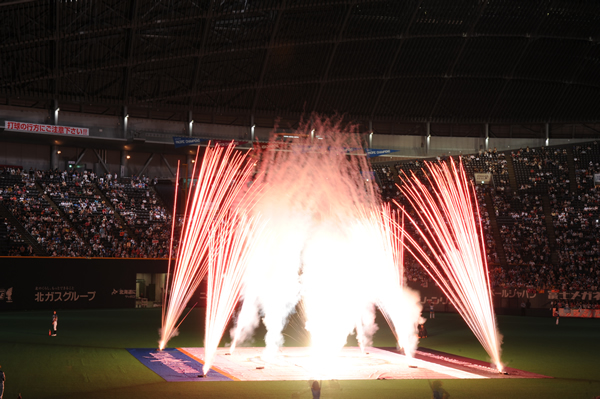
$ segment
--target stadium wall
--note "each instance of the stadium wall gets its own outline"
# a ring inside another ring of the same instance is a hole
[[[51,170],[51,146],[42,144],[17,143],[0,141],[0,165],[22,166],[26,169],[32,168],[42,170]],[[139,175],[151,154],[144,152],[128,152],[130,159],[125,160],[125,177]],[[155,154],[143,173],[147,177],[169,178],[173,177],[160,154]],[[59,170],[67,169],[67,162],[77,160],[83,149],[79,148],[58,145],[56,149],[62,152],[56,156]],[[100,153],[110,172],[120,174],[121,152],[114,150],[101,150]],[[106,173],[92,149],[88,149],[80,160],[79,165],[85,165],[85,169],[91,170],[100,175]],[[174,154],[163,154],[172,169],[176,169],[178,161],[185,164],[185,157]]]
[[[2,142],[0,144],[0,165],[6,165],[23,166],[27,165],[27,168],[32,167],[36,169],[46,170],[50,168],[50,146],[39,144],[29,144],[25,145],[20,143]]]
[[[17,310],[132,308],[136,306],[136,274],[158,274],[167,272],[168,264],[167,259],[73,258],[3,257],[0,261],[0,311]],[[519,314],[521,302],[530,301],[529,315],[551,316],[550,305],[552,301],[567,301],[575,303],[581,301],[599,301],[600,292],[575,291],[571,292],[545,292],[541,293],[522,289],[494,289],[492,297],[497,314]],[[408,286],[418,292],[424,311],[428,311],[428,303],[433,303],[436,311],[456,312],[448,299],[436,285],[431,283],[425,286],[416,282],[410,282]],[[206,289],[204,283],[191,302],[200,302],[200,307],[204,305],[204,293]]]
[[[425,157],[474,153],[486,147],[482,124],[440,124],[432,123],[429,146],[423,129],[402,129],[393,134],[373,134],[371,148],[398,150],[391,156],[412,157]],[[147,118],[131,116],[128,120],[128,133],[123,130],[123,116],[92,114],[77,112],[59,111],[58,125],[81,127],[88,128],[90,136],[119,140],[137,138],[151,142],[172,145],[174,136],[189,136],[189,123],[185,121],[152,119],[150,112]],[[550,124],[548,142],[546,142],[543,124],[538,124],[530,128],[518,125],[490,124],[487,147],[502,151],[528,147],[586,142],[596,139],[597,133],[593,131],[594,135],[590,136],[589,129],[580,128],[583,124],[573,124],[571,129],[562,124]],[[249,140],[251,136],[251,127],[247,126],[204,123],[194,123],[192,127],[192,136],[201,138]],[[0,106],[0,120],[50,124],[52,119],[48,110],[7,106]],[[263,141],[268,140],[277,122],[273,119],[273,127],[262,126],[254,128],[254,138]]]
[[[2,257],[0,261],[0,311],[11,310],[76,309],[119,308],[134,308],[136,303],[136,273],[167,273],[167,259],[146,259],[54,258]]]
[[[467,154],[476,153],[481,149],[485,149],[485,139],[474,137],[440,137],[432,136],[430,139],[429,150],[427,149],[425,136],[401,136],[379,135],[373,134],[372,147],[379,149],[388,149],[397,150],[397,152],[385,155],[395,157],[424,158],[437,156]],[[490,138],[488,144],[489,149],[495,148],[499,151],[515,150],[528,147],[539,147],[547,145],[545,139],[523,138]],[[572,144],[592,141],[589,139],[551,139],[548,144],[553,146],[557,145]]]

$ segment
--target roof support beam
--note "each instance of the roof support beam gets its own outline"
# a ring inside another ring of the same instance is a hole
[[[375,114],[379,104],[379,102],[384,91],[390,78],[398,57],[401,51],[403,45],[410,31],[410,29],[423,2],[423,0],[419,0],[416,5],[410,20],[405,29],[399,42],[393,57],[383,77],[383,81],[381,85],[377,96],[374,102],[371,114],[371,120]]]
[[[153,159],[154,155],[154,153],[151,153],[140,172],[138,174],[138,176],[144,175],[143,174]]]
[[[93,65],[79,69],[67,70],[61,70],[58,77],[64,77],[107,70],[113,70],[123,68],[129,68],[150,63],[159,63],[159,62],[194,58],[198,56],[198,50],[194,50],[187,53],[182,53],[174,55],[170,54],[154,57],[150,60],[141,56],[133,60],[133,58],[123,61],[98,65]],[[47,80],[54,78],[52,73],[41,74],[36,72],[28,76],[15,81],[5,82],[0,82],[0,88],[17,86],[28,83]],[[339,41],[342,43],[376,42],[383,40],[388,40],[397,39],[398,35],[383,35],[385,36],[353,37],[346,37]],[[305,46],[334,43],[336,39],[331,39],[309,42],[289,42],[275,43],[270,49],[294,46]],[[581,42],[588,42],[590,38],[572,37],[562,37],[545,35],[535,37],[539,39],[562,40],[574,41],[574,43]],[[440,34],[442,35],[411,35],[404,39],[411,39],[428,38],[430,39],[459,37],[456,35]],[[479,37],[504,38],[505,37],[513,39],[518,38],[530,38],[532,35],[498,35],[486,34],[477,36]],[[226,47],[217,50],[205,51],[203,55],[232,54],[231,48]],[[243,51],[252,50],[259,50],[269,48],[268,44],[247,48]],[[65,39],[71,36],[63,34],[61,38]],[[0,45],[0,50],[8,46]],[[30,42],[23,42],[23,44],[30,44]],[[596,44],[599,41],[593,40]]]
[[[514,77],[515,72],[517,68],[520,64],[526,53],[529,47],[538,37],[536,36],[537,32],[546,18],[542,17],[538,22],[531,35],[527,35],[528,39],[515,63],[511,69],[510,75],[506,78],[504,83],[496,98],[488,116],[486,120],[490,120],[493,116],[497,106],[505,91],[509,83]]]
[[[570,78],[570,79],[564,86],[560,94],[557,98],[547,117],[547,121],[550,121],[554,113],[563,102],[563,99],[568,89],[572,87],[572,83],[577,77],[586,65],[585,58],[586,60],[592,51],[592,50],[596,49],[596,45],[591,43],[588,48],[588,49],[580,62]]]
[[[38,0],[15,0],[13,1],[8,1],[0,3],[0,7],[16,5],[20,4],[34,2]]]
[[[83,148],[82,152],[81,153],[78,157],[76,161],[75,162],[75,166],[79,165],[79,164],[81,161],[86,152],[86,148]]]
[[[521,61],[524,57],[530,45],[535,39],[530,39],[524,46],[519,56],[511,69],[510,75],[506,77],[503,85],[496,98],[488,116],[487,119],[490,120],[494,114],[494,113],[499,102],[503,95],[505,90],[510,82],[514,78],[514,74],[517,68]]]
[[[52,49],[53,69],[52,73],[54,78],[50,81],[52,86],[51,91],[53,94],[55,100],[58,96],[59,85],[60,81],[60,35],[60,5],[63,3],[59,1],[54,1],[55,5],[53,15],[53,19],[54,33]]]
[[[176,175],[173,171],[173,170],[165,156],[161,153],[160,155],[168,170],[174,178]]]
[[[193,93],[197,93],[196,87],[198,83],[200,71],[202,60],[205,50],[205,45],[207,41],[210,28],[212,21],[214,6],[214,0],[209,1],[209,8],[207,14],[207,16],[204,20],[204,26],[201,43],[197,53],[195,65],[192,77],[190,83],[190,91]],[[195,96],[189,96],[189,106],[191,110],[194,100]]]
[[[131,61],[133,57],[134,43],[135,35],[137,27],[137,16],[138,0],[131,0],[130,9],[130,26],[128,34],[126,52],[126,59],[127,63],[123,70],[123,88],[122,99],[124,104],[128,104],[129,92],[131,84],[131,71],[133,66]]]
[[[482,15],[488,3],[487,1],[481,1],[478,14],[470,28],[468,32],[465,32],[464,37],[463,43],[448,73],[446,74],[446,78],[442,87],[430,112],[428,119],[431,119],[436,110],[440,100],[447,86],[450,79],[453,75],[454,71],[460,60],[468,42],[471,36],[472,37],[474,30]]]
[[[102,158],[100,154],[97,149],[93,149],[94,152],[106,173],[110,173],[108,166],[106,164]]]
[[[258,100],[259,96],[263,83],[270,56],[277,32],[278,31],[282,15],[285,11],[286,4],[286,0],[283,0],[279,9],[273,28],[267,49],[265,51],[265,56],[263,61],[259,78],[256,85],[256,89],[254,98],[251,109],[251,115],[254,115]]]
[[[156,101],[170,100],[179,98],[204,94],[219,93],[253,89],[255,86],[251,84],[240,84],[236,85],[205,89],[201,92],[193,94],[189,93],[179,93],[153,98],[146,101],[140,101],[140,103],[146,103]],[[262,86],[273,88],[305,85],[312,84],[318,84],[322,81],[318,78],[311,78],[303,80],[296,79],[287,81],[278,81],[277,83],[264,85]],[[330,78],[326,82],[344,82],[361,80],[364,81],[382,81],[386,79],[380,75],[374,75],[370,76],[354,77]],[[557,84],[565,84],[562,80],[538,78],[532,77],[511,77],[512,80],[548,83]],[[462,78],[468,78],[474,80],[500,80],[505,78],[498,76],[465,74],[460,76]],[[592,83],[586,83],[573,82],[572,85],[597,89],[600,89],[600,85]],[[445,78],[445,75],[435,74],[429,75],[422,75],[421,78],[434,79],[438,79]],[[394,76],[393,79],[412,79],[412,75]]]
[[[344,34],[345,29],[348,21],[352,13],[352,10],[355,4],[354,2],[349,4],[345,15],[337,34],[330,54],[327,63],[326,67],[321,77],[319,87],[316,94],[314,99],[312,108],[311,113],[315,111],[318,106],[323,89],[327,81],[332,63],[335,57],[336,52]]]

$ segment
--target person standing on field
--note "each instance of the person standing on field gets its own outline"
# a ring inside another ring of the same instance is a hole
[[[53,312],[52,321],[52,336],[57,336],[57,323],[58,319],[57,312],[55,311]]]
[[[4,391],[5,374],[2,370],[0,364],[0,399],[2,399]]]

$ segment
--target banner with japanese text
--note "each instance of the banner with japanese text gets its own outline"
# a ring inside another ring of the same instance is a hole
[[[10,121],[5,121],[5,130],[10,131],[18,131],[40,133],[65,134],[66,135],[76,135],[89,136],[89,128],[72,127],[51,125],[29,123]]]
[[[0,270],[0,310],[72,309],[105,308],[134,308],[136,301],[136,273],[166,273],[167,265],[166,260],[106,259],[59,258],[35,258],[19,257],[19,258],[1,258],[2,266]]]
[[[600,302],[600,291],[570,291],[554,292],[550,291],[540,292],[533,290],[522,289],[502,288],[502,289],[492,289],[492,299],[496,308],[520,308],[522,303],[529,302],[529,306],[534,309],[550,309],[551,302],[592,303]],[[436,305],[436,310],[443,310],[448,307],[449,300],[439,287],[432,282],[417,282],[409,281],[407,286],[420,293],[421,303],[425,304],[430,302]]]

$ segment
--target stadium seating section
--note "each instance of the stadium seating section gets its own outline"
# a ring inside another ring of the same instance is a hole
[[[594,174],[600,174],[600,146],[595,142],[571,146],[528,148],[510,152],[484,151],[462,157],[467,174],[473,179],[475,173],[492,173],[491,185],[475,185],[476,201],[481,219],[492,283],[495,287],[537,290],[594,290],[598,288],[600,248],[600,186],[595,185]],[[19,256],[145,257],[158,258],[168,257],[172,217],[149,179],[144,177],[118,178],[109,174],[98,176],[90,172],[77,173],[62,171],[26,171],[8,167],[0,169],[0,255]],[[402,193],[402,178],[414,174],[425,181],[425,160],[412,160],[397,163],[373,163],[373,176],[382,200],[400,205],[408,203]],[[427,285],[430,281],[426,271],[407,255],[405,259],[406,278]],[[415,210],[408,210],[410,216],[417,220]],[[176,229],[180,230],[182,219],[178,217]],[[408,233],[415,233],[414,228],[408,225]]]

